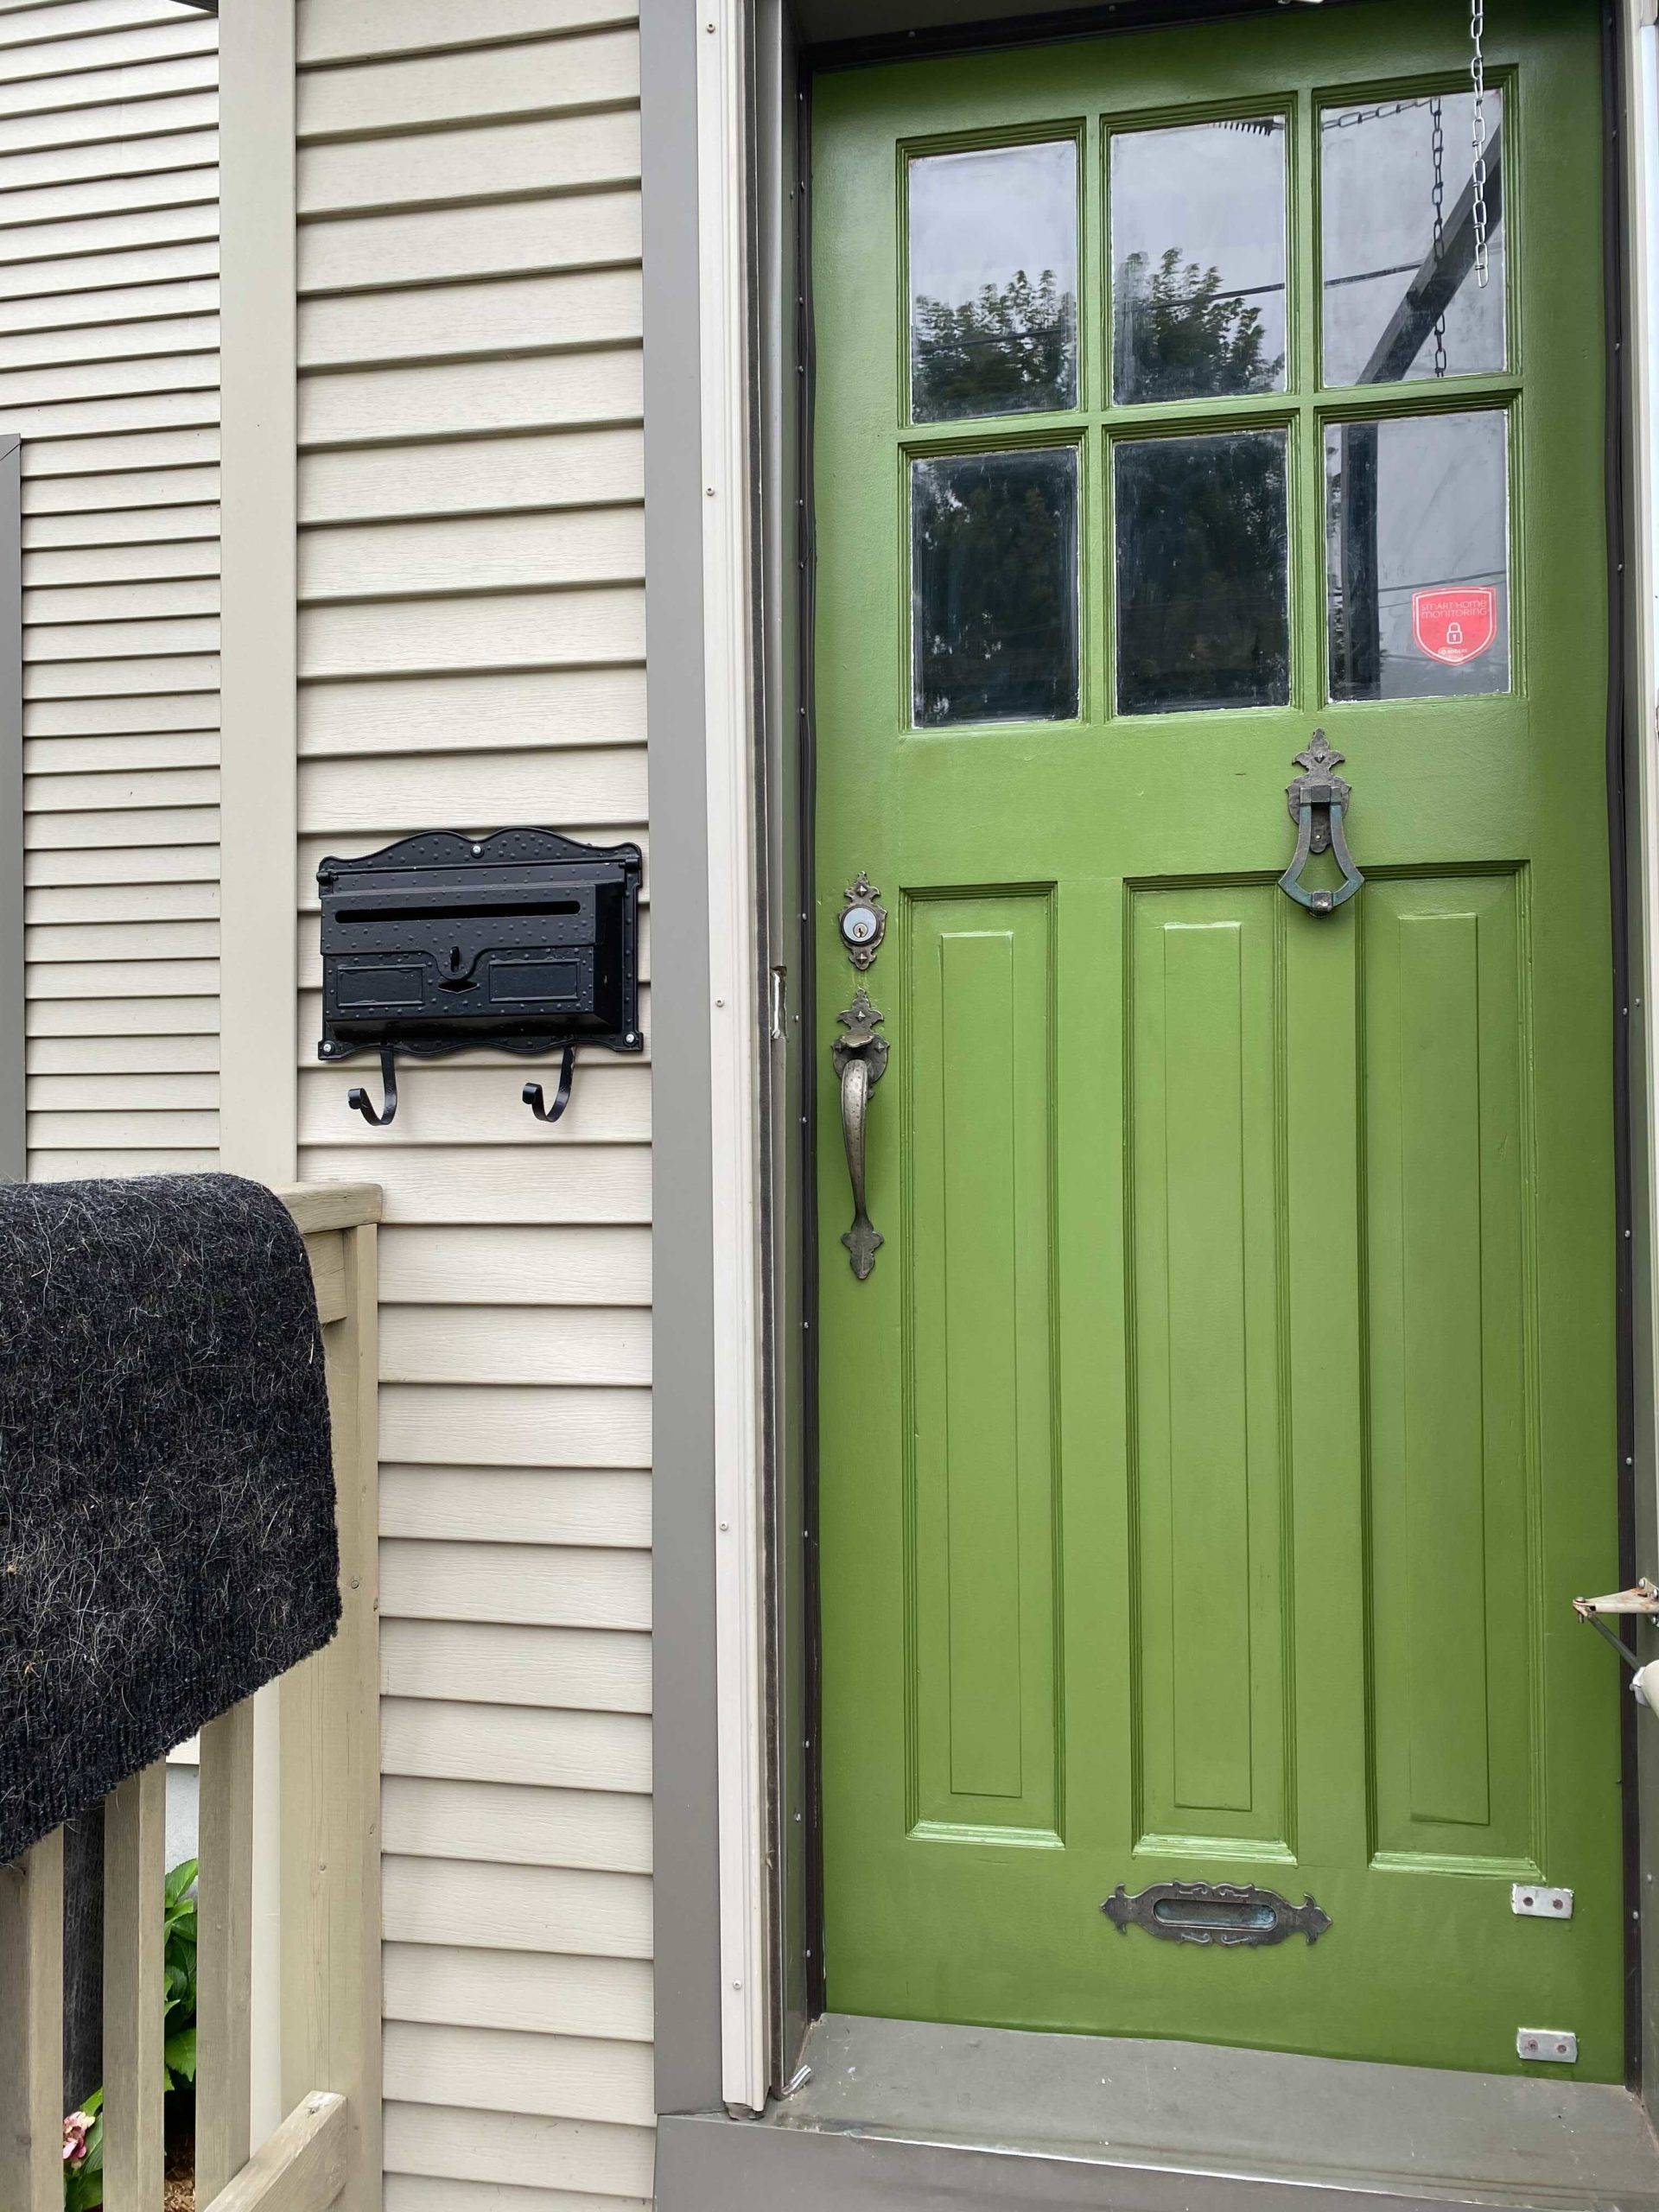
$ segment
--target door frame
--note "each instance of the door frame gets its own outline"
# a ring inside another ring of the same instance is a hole
[[[1005,0],[994,24],[953,25],[953,0],[642,0],[641,30],[645,252],[647,702],[651,745],[654,988],[655,1538],[656,2051],[659,2204],[742,2203],[761,2163],[804,2153],[805,2134],[743,2153],[733,2124],[788,2087],[820,1989],[814,1791],[812,1055],[817,1043],[804,931],[811,912],[810,304],[805,284],[810,78],[823,67],[1098,29],[1103,13]],[[1613,880],[1619,1245],[1621,1531],[1625,1579],[1659,1560],[1659,1048],[1646,1023],[1659,981],[1659,778],[1654,638],[1654,237],[1659,177],[1653,0],[1603,0],[1609,303],[1610,845]],[[1659,1872],[1659,1722],[1641,1727],[1626,1700],[1627,1869],[1631,1909],[1627,1996],[1632,2075],[1659,2115],[1659,1916],[1635,1916],[1643,1866]],[[1270,0],[1116,0],[1111,26],[1277,10]],[[714,979],[736,920],[747,925],[746,1020],[734,1026]],[[746,1097],[754,1114],[738,1165],[753,1230],[732,1238],[733,1103]],[[751,1451],[733,1444],[733,1373],[748,1375]],[[747,1267],[755,1292],[735,1345],[731,1285]],[[732,588],[734,548],[742,545],[749,589]],[[983,2187],[1007,2198],[1007,2171],[996,2161]],[[848,2177],[832,2166],[831,2199],[849,2202]],[[725,453],[710,449],[709,423],[724,423]],[[710,690],[709,662],[726,671],[727,691]]]

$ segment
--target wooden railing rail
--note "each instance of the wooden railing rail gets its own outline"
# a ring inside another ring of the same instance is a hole
[[[283,1678],[279,1690],[280,2058],[283,2121],[260,2146],[251,2144],[251,2107],[255,1727],[251,1700],[218,1716],[200,1740],[196,2186],[199,2212],[377,2212],[380,2202],[381,2050],[378,1682],[377,1185],[302,1185],[279,1193],[305,1239],[322,1321],[334,1442],[341,1567],[342,1624],[330,1645]],[[105,2196],[107,2212],[161,2212],[163,2200],[162,1920],[166,1768],[159,1764],[121,1785],[105,1802]],[[0,1874],[0,2212],[62,2212],[63,1834],[59,1830]]]

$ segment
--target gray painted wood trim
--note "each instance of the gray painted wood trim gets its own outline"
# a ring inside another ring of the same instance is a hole
[[[718,2109],[721,2099],[715,1654],[714,1398],[710,1088],[699,354],[696,12],[690,0],[644,0],[640,11],[643,188],[646,682],[653,962],[653,1690],[656,2100],[661,2113]]]
[[[1277,2212],[1289,2200],[1316,2212],[1420,2212],[1456,2204],[1592,2212],[1653,2212],[1659,2205],[1659,2152],[1637,2098],[1611,2085],[1371,2064],[1192,2044],[1019,2032],[830,2014],[815,2024],[804,2051],[811,2075],[796,2096],[747,2125],[709,2115],[665,2120],[658,2143],[658,2204],[677,2212],[754,2212],[785,2202],[793,2212],[891,2212],[896,2207],[1114,2208],[1114,2212]]]
[[[656,2202],[661,2212],[888,2212],[923,2206],[931,2212],[1284,2212],[1287,2205],[1306,2205],[1307,2212],[1445,2212],[1460,2205],[1484,2212],[1651,2212],[1659,2196],[1602,2192],[1541,2196],[1527,2190],[1497,2196],[1480,2188],[1429,2194],[1396,2186],[1287,2183],[1281,2179],[1158,2164],[1150,2153],[1145,2164],[1108,2168],[1053,2153],[944,2145],[912,2137],[798,2132],[714,2115],[682,2115],[659,2123]]]
[[[805,639],[810,626],[803,437],[810,432],[803,359],[801,177],[804,104],[790,0],[755,0],[752,109],[755,168],[754,315],[760,493],[756,518],[761,675],[760,760],[766,1004],[775,1013],[762,1068],[766,1342],[765,1517],[767,1550],[768,1794],[770,1879],[771,2084],[779,2088],[793,2076],[811,2013],[816,1917],[808,1685],[810,1598],[806,1571],[808,1430],[814,1385],[804,1322],[817,1246],[810,1208],[811,1084],[817,1016],[812,988],[809,810]]]
[[[1000,46],[1165,22],[1196,22],[1236,15],[1272,11],[1287,0],[1111,0],[1109,22],[1103,25],[1099,0],[797,0],[799,36],[818,62],[830,66],[940,50],[940,47]],[[1356,0],[1302,0],[1302,4],[1356,5]]]
[[[0,440],[0,1180],[22,1180],[26,1173],[25,917],[22,760],[22,641],[21,588],[21,439]]]

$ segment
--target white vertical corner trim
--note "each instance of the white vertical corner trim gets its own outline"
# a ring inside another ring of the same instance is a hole
[[[296,683],[297,363],[295,10],[290,0],[249,0],[220,17],[221,249],[221,887],[220,1139],[222,1166],[281,1187],[296,1180],[297,1128],[296,886],[297,802]]]
[[[277,1186],[296,1180],[297,976],[294,917],[296,838],[296,374],[295,7],[292,0],[238,0],[220,19],[221,563],[220,1166]],[[279,1712],[275,1684],[255,1698],[251,2079],[253,2141],[264,2140],[303,2089],[284,2095],[280,2032]]]
[[[747,0],[697,0],[697,152],[704,666],[710,1000],[718,1807],[722,2094],[728,2106],[760,2109],[766,2092],[764,1717],[759,1210],[758,911],[753,804],[754,728],[747,337]]]

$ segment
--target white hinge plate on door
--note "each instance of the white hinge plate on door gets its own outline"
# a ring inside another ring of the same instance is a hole
[[[1549,1919],[1569,1920],[1573,1915],[1574,1894],[1573,1890],[1536,1884],[1518,1883],[1512,1886],[1512,1910],[1517,1916],[1535,1916]]]
[[[1578,2063],[1578,2039],[1575,2032],[1562,2030],[1522,2027],[1516,2031],[1516,2054],[1525,2062],[1570,2065]]]

